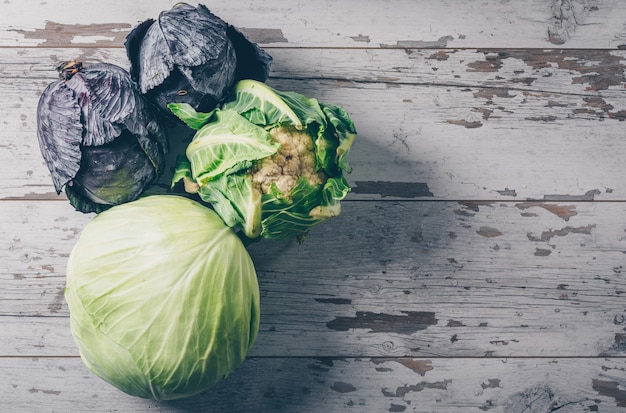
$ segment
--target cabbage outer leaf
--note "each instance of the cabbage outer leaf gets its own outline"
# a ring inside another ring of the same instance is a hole
[[[186,150],[186,155],[190,162],[194,180],[201,186],[223,174],[236,172],[250,167],[253,161],[265,158],[277,152],[281,145],[272,141],[270,134],[266,130],[251,123],[234,111],[230,110],[222,110],[215,113],[215,121],[208,124],[198,131]]]
[[[334,148],[334,153],[326,153],[319,151],[317,156],[323,159],[322,163],[327,166],[329,162],[337,165],[340,169],[349,173],[353,170],[348,163],[347,156],[357,134],[355,126],[353,122],[345,110],[338,106],[330,104],[321,104],[322,109],[332,128],[326,131],[323,135],[323,140],[333,142],[330,146]],[[323,145],[318,144],[318,148]]]
[[[217,179],[209,182],[200,188],[199,194],[202,200],[212,205],[215,210],[229,227],[241,227],[246,237],[252,239],[258,237],[262,232],[261,212],[262,204],[262,196],[260,192],[253,187],[250,177],[245,174],[235,174],[231,175],[224,175]]]
[[[68,260],[66,298],[70,311],[71,330],[85,364],[101,378],[131,395],[160,400],[187,397],[205,390],[227,376],[243,361],[257,336],[260,312],[258,284],[252,260],[237,235],[211,210],[194,201],[178,196],[155,195],[114,207],[96,216],[84,229]]]
[[[198,130],[208,122],[209,122],[213,114],[213,111],[207,113],[197,112],[190,104],[186,103],[169,103],[168,107],[172,112],[175,115],[185,123],[186,125],[195,130]]]

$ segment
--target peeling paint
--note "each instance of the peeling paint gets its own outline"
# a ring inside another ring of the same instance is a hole
[[[501,379],[488,379],[488,382],[486,383],[481,383],[481,387],[483,390],[485,389],[500,388]]]
[[[433,197],[433,194],[426,183],[416,182],[400,182],[378,181],[357,181],[352,189],[352,193],[369,194],[379,195],[383,197],[415,198],[422,197]]]
[[[394,404],[393,403],[389,406],[391,407],[387,410],[390,412],[403,412],[406,410],[407,406]]]
[[[553,122],[557,120],[558,119],[556,116],[552,115],[543,115],[545,116],[529,117],[525,117],[524,119],[526,120],[544,122]]]
[[[620,110],[620,111],[608,114],[610,119],[615,119],[621,122],[626,120],[626,110]]]
[[[503,233],[496,229],[491,227],[485,226],[483,226],[476,232],[480,235],[487,238],[491,238],[498,237],[503,235]]]
[[[438,40],[434,41],[406,40],[401,40],[397,41],[395,45],[383,44],[379,45],[383,48],[417,48],[415,49],[441,48],[442,49],[447,47],[450,41],[454,40],[454,37],[450,35],[446,36],[441,36]]]
[[[498,59],[516,58],[536,70],[555,67],[559,69],[581,74],[572,78],[572,84],[588,84],[587,90],[605,90],[612,86],[621,87],[626,80],[625,69],[622,55],[614,54],[609,50],[585,50],[571,49],[549,50],[522,49],[498,52]]]
[[[59,312],[63,307],[65,302],[64,289],[65,288],[59,288],[53,300],[53,302],[48,305],[48,310],[52,313],[54,314]]]
[[[12,30],[15,32],[21,34],[27,39],[31,39],[40,40],[39,46],[52,47],[64,47],[70,44],[96,44],[100,46],[113,47],[119,47],[123,46],[126,36],[134,26],[128,23],[112,23],[90,24],[86,25],[82,24],[65,24],[51,21],[47,21],[45,27],[41,29],[29,30]],[[240,27],[238,29],[254,42],[259,43],[288,43],[281,29],[251,28]]]
[[[132,25],[125,23],[115,23],[93,24],[84,25],[82,24],[66,24],[48,21],[43,29],[29,30],[13,30],[17,33],[21,34],[27,39],[32,39],[41,40],[40,46],[51,47],[65,47],[69,44],[82,43],[81,38],[87,44],[94,44],[112,46],[122,46],[128,33],[132,29]]]
[[[356,42],[361,42],[368,43],[371,41],[369,36],[359,34],[358,36],[350,36],[350,38]]]
[[[548,249],[546,249],[536,248],[535,253],[532,255],[544,257],[551,255],[552,251]]]
[[[333,384],[330,388],[335,391],[341,393],[348,393],[353,392],[357,390],[352,384],[343,382],[336,381]]]
[[[626,351],[626,333],[615,333],[614,338],[614,343],[612,347],[612,350],[622,352]],[[615,322],[615,317],[614,320]]]
[[[614,399],[618,407],[626,407],[626,390],[620,389],[620,383],[616,381],[608,381],[597,379],[592,379],[592,388],[600,395],[610,397]]]
[[[352,302],[350,299],[338,298],[328,298],[324,299],[320,298],[316,298],[315,301],[326,304],[344,305],[348,305]]]
[[[530,86],[538,79],[535,77],[523,77],[519,78],[515,78],[511,80],[514,83],[521,83],[527,85],[525,86]]]
[[[474,98],[480,98],[488,100],[491,103],[494,97],[510,99],[508,98],[514,98],[517,94],[511,94],[511,90],[507,88],[481,88],[473,93]]]
[[[435,53],[431,54],[427,59],[441,61],[445,61],[449,59],[450,55],[450,53],[454,53],[454,51],[442,50],[440,50]]]
[[[445,326],[450,327],[463,327],[466,325],[461,322],[456,320],[453,320],[449,319],[447,325]]]
[[[596,195],[600,195],[602,193],[599,189],[595,189],[586,192],[585,194],[581,195],[557,194],[548,195],[544,195],[543,200],[546,201],[594,201]]]
[[[390,391],[385,388],[381,389],[384,396],[391,397],[403,397],[410,392],[419,392],[423,391],[427,389],[432,389],[447,390],[447,386],[453,381],[451,379],[447,379],[442,381],[436,382],[421,382],[414,385],[406,385],[397,387],[395,391]]]
[[[425,376],[426,373],[433,370],[432,361],[430,360],[419,360],[403,358],[376,358],[371,361],[376,365],[377,365],[389,362],[393,362],[398,363],[408,368],[421,376]],[[392,369],[388,369],[392,371]]]
[[[506,196],[517,197],[517,193],[516,190],[507,188],[503,189],[505,190],[499,190],[495,191],[497,192],[502,196]]]
[[[375,333],[393,333],[409,335],[425,329],[432,325],[436,325],[438,320],[435,317],[435,312],[429,312],[402,311],[403,315],[395,315],[380,313],[357,311],[355,317],[337,317],[325,325],[330,329],[340,331],[348,331],[352,329],[365,329]]]
[[[478,121],[468,121],[464,119],[458,120],[453,120],[449,119],[448,121],[447,119],[447,123],[455,125],[463,126],[466,128],[471,129],[478,128],[483,126],[482,122]]]
[[[594,223],[586,226],[580,227],[566,227],[559,230],[551,230],[542,232],[541,236],[539,238],[531,233],[527,234],[528,239],[532,241],[537,241],[546,242],[550,241],[553,237],[557,236],[562,237],[572,233],[577,234],[581,234],[590,235],[593,228],[597,227]]]
[[[55,390],[47,390],[35,388],[28,389],[29,393],[41,393],[49,395],[59,395],[63,392]]]
[[[523,203],[515,204],[515,207],[521,210],[525,210],[536,207],[542,208],[552,213],[565,221],[569,221],[570,218],[577,215],[576,206],[574,205],[567,205],[563,206],[554,204],[550,204],[533,202],[527,202]]]
[[[476,212],[480,212],[480,207],[483,206],[493,207],[493,202],[487,201],[462,201],[458,203],[463,206],[463,208]]]
[[[473,111],[476,112],[480,113],[482,114],[482,118],[483,120],[487,120],[490,118],[494,111],[493,109],[483,108],[485,107],[482,107],[478,108],[474,108]]]
[[[611,111],[615,108],[613,105],[608,103],[603,99],[599,97],[587,97],[583,98],[584,104],[582,108],[574,108],[571,112],[575,115],[584,115],[595,116],[602,120],[607,119],[614,119],[620,121],[626,120],[626,110]]]
[[[273,43],[288,43],[288,39],[284,35],[281,29],[255,28],[251,28],[239,27],[238,29],[252,41],[256,43],[264,44]]]
[[[485,54],[485,60],[478,60],[467,64],[468,67],[467,72],[495,72],[501,69],[503,65],[502,61],[497,55],[489,54]]]

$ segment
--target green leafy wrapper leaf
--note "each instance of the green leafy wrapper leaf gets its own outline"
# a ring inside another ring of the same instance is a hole
[[[186,150],[186,155],[190,162],[194,180],[201,185],[224,174],[233,173],[249,168],[253,161],[265,158],[277,152],[281,145],[273,142],[268,132],[264,129],[250,122],[233,110],[223,110],[215,112],[215,121],[206,125],[196,134]]]
[[[198,112],[190,105],[186,103],[171,103],[167,105],[171,112],[175,115],[188,126],[194,130],[198,130],[207,123],[208,123],[212,116],[214,112],[204,113]]]

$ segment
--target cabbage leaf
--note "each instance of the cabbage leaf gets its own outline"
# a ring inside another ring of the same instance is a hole
[[[210,209],[194,201],[178,196],[154,195],[111,208],[92,219],[84,229],[69,258],[65,294],[70,311],[71,330],[85,365],[103,379],[131,395],[160,400],[182,398],[204,391],[230,374],[245,358],[257,336],[260,313],[258,284],[253,262],[237,235]]]

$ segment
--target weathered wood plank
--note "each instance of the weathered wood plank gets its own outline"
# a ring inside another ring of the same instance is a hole
[[[504,2],[495,0],[461,3],[451,0],[432,2],[427,1],[399,0],[392,2],[368,2],[367,8],[357,0],[345,0],[338,2],[303,2],[296,6],[290,1],[282,0],[269,3],[236,1],[224,2],[204,2],[215,13],[247,34],[255,41],[267,46],[278,47],[335,47],[368,48],[411,47],[416,48],[519,47],[616,48],[624,47],[626,40],[623,24],[626,13],[626,5],[622,2],[603,0],[542,1]],[[168,9],[175,4],[175,0],[160,0],[133,6],[120,0],[106,2],[84,1],[60,8],[57,3],[28,0],[3,2],[0,6],[0,46],[49,47],[83,45],[99,47],[120,47],[130,29],[140,21],[156,17],[161,10]]]
[[[319,359],[299,358],[250,358],[228,378],[202,395],[177,401],[159,403],[129,396],[102,381],[88,371],[77,358],[0,358],[0,386],[3,390],[3,408],[8,411],[85,412],[112,412],[117,411],[158,412],[203,411],[236,413],[241,412],[371,412],[493,412],[500,413],[523,412],[534,413],[556,411],[569,413],[580,412],[626,412],[626,379],[624,359],[554,359],[550,358],[526,359],[477,359],[337,358],[328,357]]]
[[[355,170],[348,178],[356,188],[351,197],[355,199],[405,198],[461,199],[589,199],[623,200],[626,196],[625,181],[615,172],[621,169],[623,149],[622,140],[626,106],[624,71],[626,52],[594,52],[587,56],[583,52],[505,51],[496,52],[450,51],[416,52],[418,56],[395,50],[373,51],[310,51],[289,49],[281,51],[269,84],[285,90],[293,90],[344,106],[356,121],[359,137],[350,156]],[[0,199],[57,199],[37,145],[35,109],[41,91],[55,76],[50,69],[68,49],[38,50],[0,49],[0,83],[5,93],[0,108],[7,116],[1,121],[6,132],[0,159],[7,171],[0,177]],[[120,51],[98,51],[89,56],[89,49],[76,49],[77,54],[96,60],[106,60],[123,64],[124,57]],[[330,69],[322,73],[314,63],[323,56]],[[379,182],[395,182],[401,184],[381,186]],[[434,67],[441,76],[432,76]]]
[[[262,294],[262,324],[258,342],[253,351],[256,356],[451,356],[597,356],[626,354],[624,257],[626,253],[626,211],[621,203],[552,202],[486,203],[464,202],[353,202],[345,202],[342,215],[312,231],[303,245],[293,242],[265,242],[249,248],[257,268]],[[7,325],[0,333],[4,356],[34,355],[76,356],[66,324],[68,312],[63,296],[66,259],[88,217],[72,211],[65,202],[13,202],[0,202],[1,215],[7,218],[0,237],[0,261],[7,263],[0,277],[0,313]],[[32,317],[53,317],[47,322],[40,318],[30,321]]]

